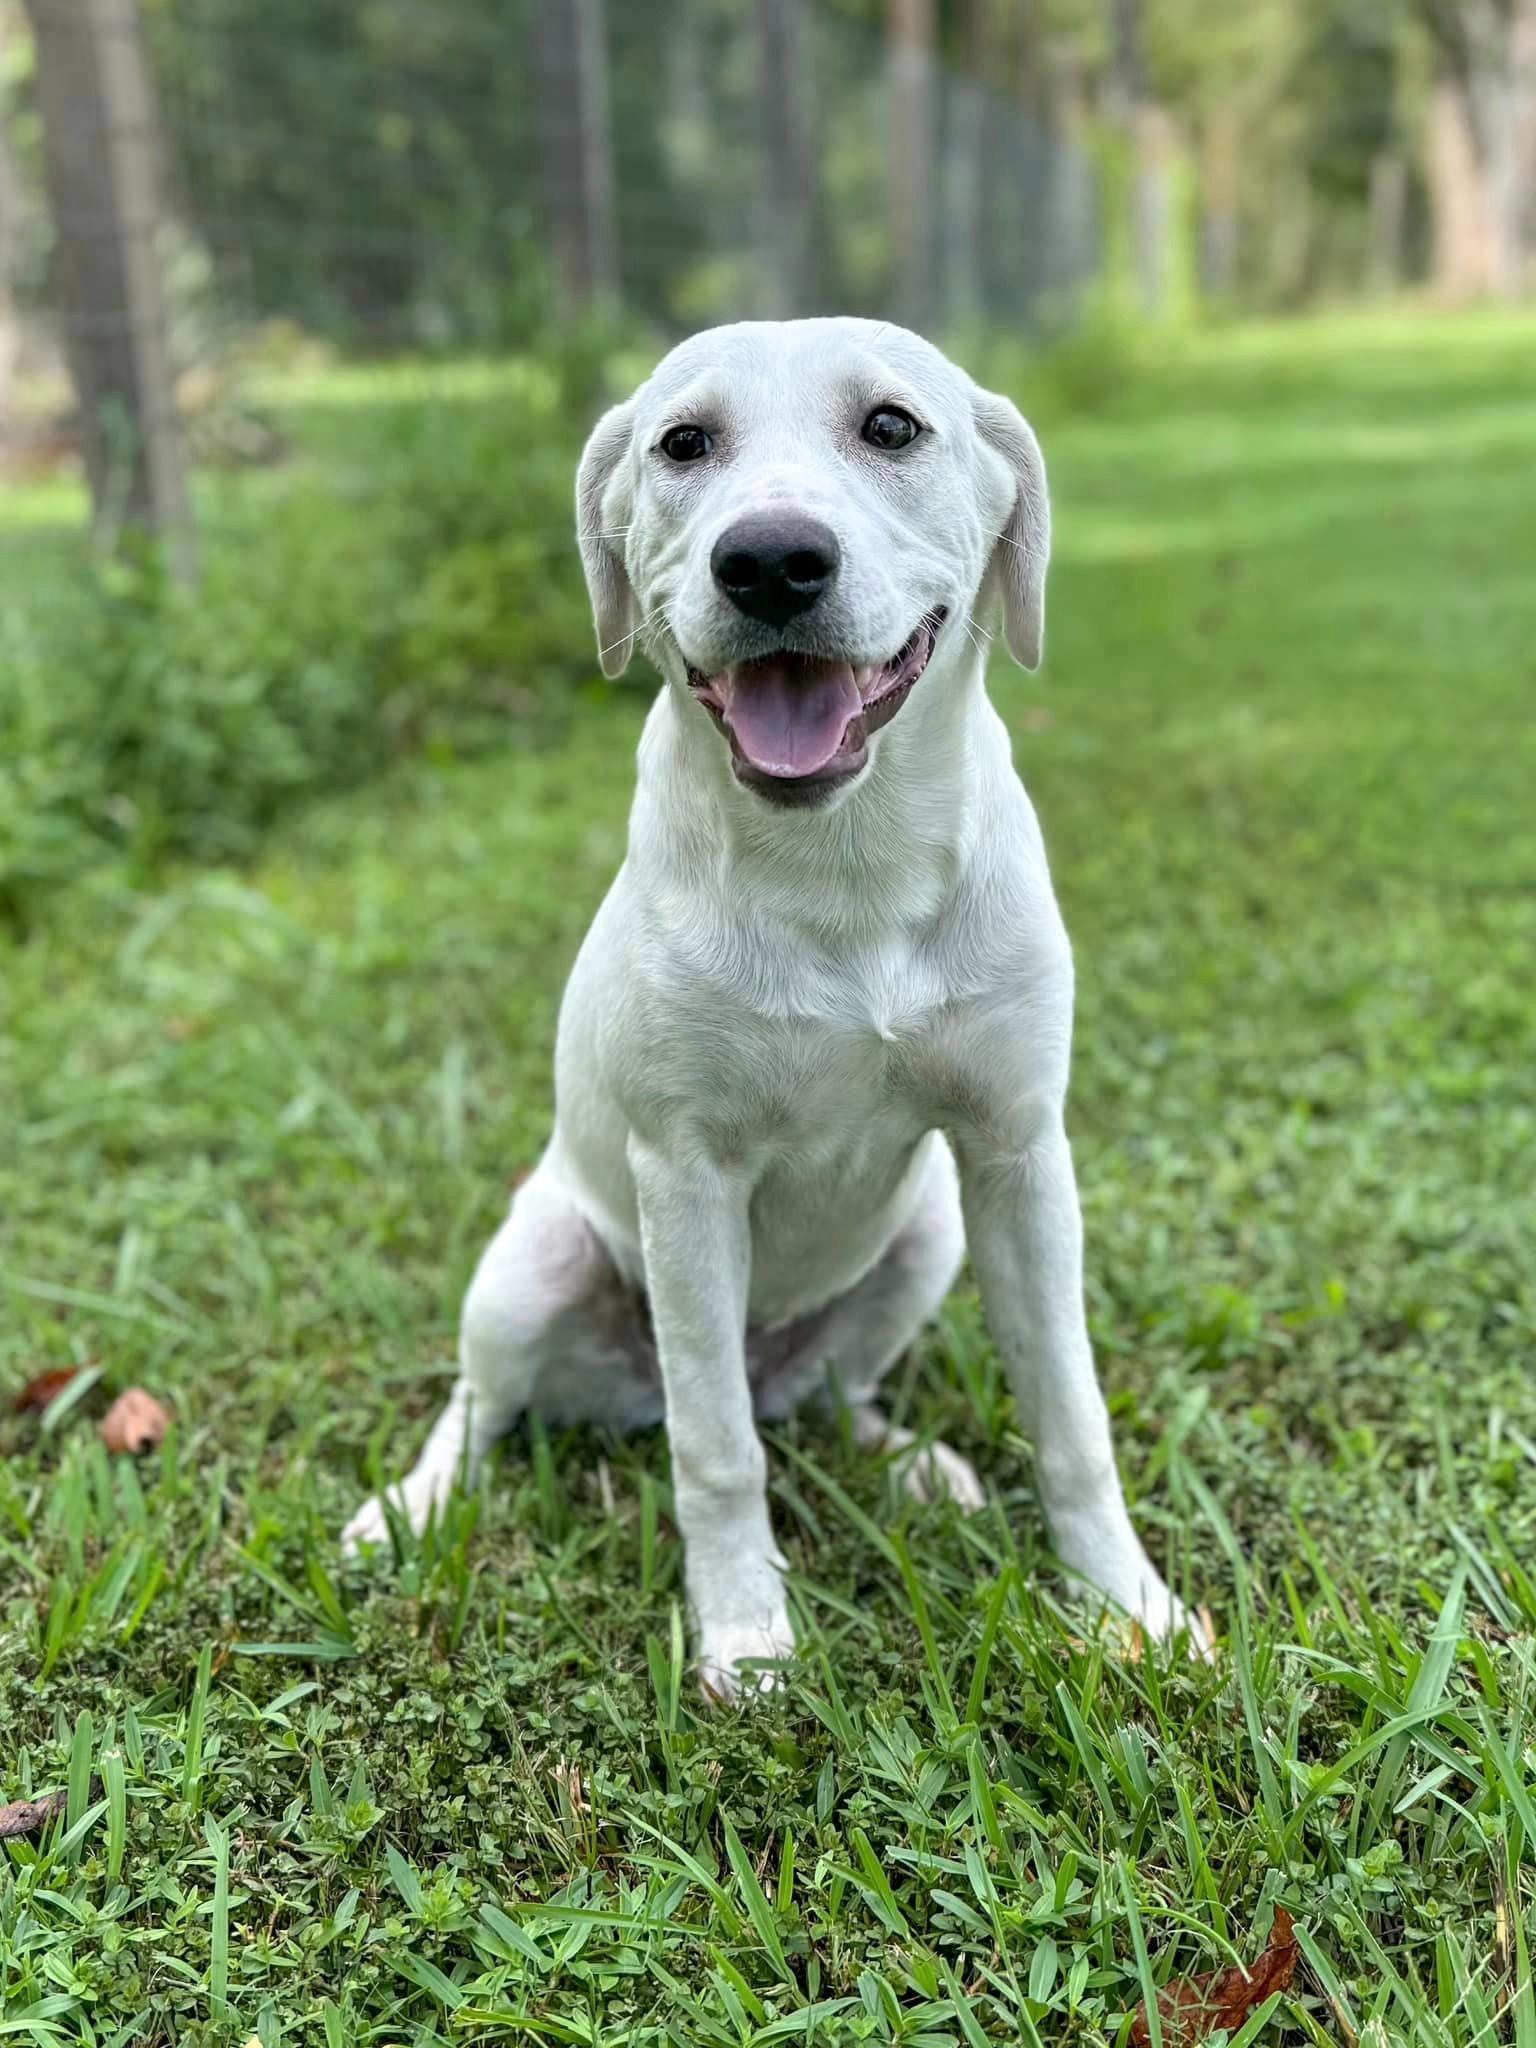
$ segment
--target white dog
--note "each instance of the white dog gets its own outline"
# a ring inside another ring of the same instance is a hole
[[[716,1696],[771,1679],[743,1668],[794,1648],[755,1417],[778,1418],[836,1377],[864,1445],[909,1449],[875,1405],[876,1389],[951,1288],[967,1244],[1036,1462],[1054,1549],[1067,1566],[1160,1636],[1187,1623],[1128,1519],[1084,1321],[1079,1207],[1064,1122],[1073,972],[1037,822],[984,689],[985,618],[1000,600],[1008,648],[1028,668],[1040,660],[1050,520],[1041,454],[1026,421],[911,332],[852,318],[717,328],[676,347],[634,397],[601,419],[580,462],[579,540],[606,673],[617,676],[643,644],[666,679],[644,728],[627,858],[580,951],[560,1013],[554,1137],[481,1261],[464,1305],[458,1384],[396,1500],[415,1527],[523,1410],[625,1428],[665,1417],[703,1686]],[[953,1451],[910,1452],[909,1483],[979,1505],[976,1476]],[[377,1500],[348,1525],[350,1546],[386,1535]]]

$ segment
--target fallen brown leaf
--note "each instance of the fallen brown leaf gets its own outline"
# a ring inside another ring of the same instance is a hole
[[[30,1835],[38,1832],[66,1806],[67,1793],[61,1790],[35,1800],[13,1802],[0,1807],[0,1840]]]
[[[1064,1661],[1069,1661],[1073,1654],[1084,1655],[1088,1648],[1087,1641],[1081,1636],[1069,1633],[1056,1638],[1052,1645],[1053,1654]]]
[[[1277,1905],[1268,1946],[1250,1968],[1232,1967],[1193,1978],[1174,1978],[1158,1992],[1156,2000],[1164,2048],[1188,2048],[1219,2031],[1235,2033],[1251,2013],[1271,1995],[1290,1986],[1299,1954],[1290,1913]],[[1133,2022],[1129,2039],[1134,2048],[1150,2048],[1152,2033],[1144,2000]]]
[[[586,1811],[586,1799],[579,1767],[573,1763],[557,1762],[554,1767],[554,1776],[557,1784],[565,1794],[569,1804],[573,1820],[580,1823]]]
[[[13,1407],[17,1413],[46,1409],[57,1395],[74,1379],[81,1368],[77,1366],[53,1368],[40,1373],[26,1383],[14,1396]]]
[[[100,1434],[109,1451],[141,1454],[161,1444],[169,1424],[169,1416],[164,1407],[143,1389],[134,1387],[126,1390],[116,1399],[101,1422]]]

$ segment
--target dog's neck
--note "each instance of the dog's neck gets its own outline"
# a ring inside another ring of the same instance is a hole
[[[702,886],[763,914],[827,934],[929,924],[957,888],[985,822],[983,783],[994,751],[987,744],[997,720],[985,696],[982,656],[964,641],[938,655],[898,717],[875,738],[870,765],[850,790],[824,807],[777,808],[736,781],[725,739],[679,680],[669,680],[652,712],[640,747],[640,774],[630,834],[672,886]]]

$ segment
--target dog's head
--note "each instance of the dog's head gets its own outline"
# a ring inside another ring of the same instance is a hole
[[[580,543],[606,675],[620,674],[642,641],[672,683],[689,693],[721,727],[738,781],[777,803],[824,802],[859,780],[878,751],[878,738],[935,663],[930,689],[942,683],[943,654],[961,658],[975,616],[1001,597],[1007,646],[1027,668],[1040,660],[1049,518],[1044,470],[1035,436],[1010,401],[983,391],[927,341],[897,327],[849,318],[733,325],[698,334],[672,351],[635,395],[599,421],[581,461],[576,495]]]

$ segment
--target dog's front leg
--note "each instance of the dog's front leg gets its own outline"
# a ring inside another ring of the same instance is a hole
[[[1106,1408],[1096,1379],[1083,1305],[1081,1217],[1070,1150],[1059,1114],[1045,1109],[1005,1135],[974,1136],[960,1146],[962,1195],[969,1244],[990,1327],[1007,1368],[1021,1420],[1035,1445],[1039,1494],[1056,1552],[1075,1575],[1104,1592],[1157,1636],[1167,1636],[1188,1621],[1132,1528],[1118,1476]]]
[[[775,1678],[742,1671],[743,1661],[784,1659],[794,1648],[781,1574],[784,1565],[772,1538],[766,1496],[766,1458],[754,1423],[745,1356],[745,1330],[750,1272],[749,1182],[690,1152],[680,1155],[632,1142],[630,1153],[637,1194],[645,1272],[663,1382],[676,1514],[684,1544],[687,1592],[698,1640],[700,1681],[707,1695],[731,1698],[744,1686],[767,1689]]]

